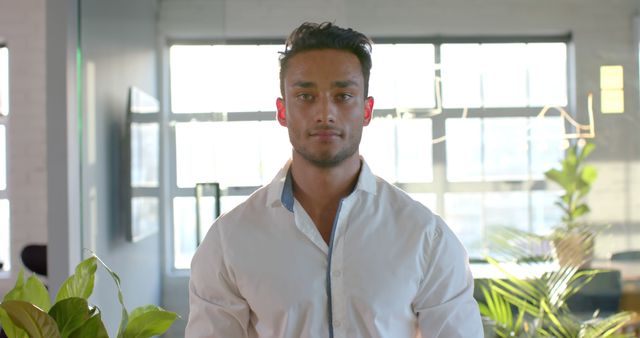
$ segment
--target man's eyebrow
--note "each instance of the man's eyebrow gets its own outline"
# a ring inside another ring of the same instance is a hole
[[[300,81],[293,83],[294,88],[295,87],[306,88],[313,88],[317,86],[315,83],[308,81]]]
[[[332,87],[343,88],[345,88],[353,86],[357,86],[359,84],[355,81],[351,80],[346,80],[344,81],[336,81],[332,83]]]

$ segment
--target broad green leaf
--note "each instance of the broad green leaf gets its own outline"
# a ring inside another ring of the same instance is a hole
[[[87,300],[77,297],[71,297],[62,300],[56,303],[49,312],[49,314],[56,322],[61,333],[62,338],[66,338],[70,336],[71,333],[85,324],[90,317],[89,308]]]
[[[56,298],[56,302],[72,297],[77,297],[87,299],[89,298],[93,291],[95,277],[95,273],[97,269],[97,264],[95,256],[93,256],[81,262],[76,266],[75,273],[65,280],[57,294]]]
[[[28,302],[33,304],[46,312],[51,306],[48,291],[42,282],[34,275],[30,276],[25,283],[24,278],[24,271],[21,269],[18,275],[14,288],[7,293],[4,298],[5,301],[12,300],[18,300]]]
[[[566,189],[570,182],[568,178],[566,176],[563,171],[560,171],[556,169],[552,169],[546,172],[545,171],[545,176],[550,180],[556,183],[561,186],[561,187]]]
[[[16,300],[11,300],[1,303],[0,307],[5,310],[15,325],[27,332],[30,338],[61,338],[56,322],[47,314],[28,302]]]
[[[583,148],[579,156],[579,161],[583,161],[586,157],[588,157],[595,148],[595,144],[591,143],[587,143]]]
[[[596,180],[598,175],[597,173],[597,169],[592,165],[587,165],[582,169],[581,178],[584,182],[590,185]]]
[[[123,296],[121,288],[121,284],[119,276],[108,267],[104,262],[94,255],[97,260],[107,271],[110,275],[114,281],[116,285],[118,296],[118,300],[121,306],[121,320],[118,329],[117,334],[117,338],[123,337],[124,330],[127,325],[129,318],[128,313],[124,304]]]
[[[51,304],[48,291],[42,282],[34,275],[31,275],[27,280],[24,287],[25,296],[23,300],[31,303],[46,312],[50,310]]]
[[[172,324],[178,317],[176,313],[164,310],[162,308],[152,305],[147,305],[149,306],[140,307],[133,310],[123,335],[124,338],[146,338],[163,334]]]
[[[18,275],[14,287],[4,296],[3,301],[12,300],[23,300],[24,294],[24,270],[21,268],[18,273]]]
[[[85,338],[89,337],[94,338],[109,338],[105,327],[102,321],[100,311],[95,311],[93,315],[80,327],[73,331],[69,336],[69,338]]]
[[[577,206],[574,211],[574,218],[576,218],[586,214],[590,212],[590,208],[585,204],[581,204]]]
[[[17,327],[11,320],[9,316],[4,309],[0,308],[0,323],[2,328],[5,332],[8,337],[13,338],[30,338],[25,331]]]

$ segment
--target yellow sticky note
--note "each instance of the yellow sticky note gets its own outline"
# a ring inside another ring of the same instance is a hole
[[[620,89],[613,89],[611,90],[601,90],[601,113],[624,113],[624,91]]]
[[[614,66],[600,66],[600,87],[602,90],[617,89],[623,89],[623,66],[619,65]]]

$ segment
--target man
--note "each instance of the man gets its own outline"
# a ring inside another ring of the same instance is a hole
[[[360,33],[327,23],[319,24],[305,23],[292,33],[282,54],[280,78],[282,97],[277,99],[277,120],[287,128],[293,149],[292,158],[270,184],[258,190],[245,202],[216,221],[193,258],[190,285],[190,313],[186,333],[187,338],[208,337],[224,338],[245,337],[358,337],[413,338],[420,332],[423,337],[482,337],[482,327],[477,304],[473,298],[473,280],[468,268],[466,252],[455,236],[439,217],[398,189],[374,175],[357,152],[363,128],[371,121],[374,101],[368,94],[368,83],[371,64],[369,39]]]

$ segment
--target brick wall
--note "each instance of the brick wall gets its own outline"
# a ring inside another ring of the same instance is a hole
[[[14,268],[11,275],[0,276],[0,295],[4,295],[13,285],[17,267],[21,267],[19,255],[21,249],[25,244],[37,242],[43,243],[47,241],[46,159],[45,58],[45,0],[0,0],[0,41],[4,42],[9,49],[10,67],[10,106],[9,127],[7,132],[8,192],[11,208],[11,263]]]

